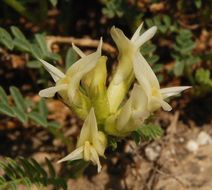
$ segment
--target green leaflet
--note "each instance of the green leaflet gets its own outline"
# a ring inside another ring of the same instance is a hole
[[[20,184],[24,185],[29,190],[31,189],[32,184],[36,185],[38,189],[42,186],[46,186],[50,184],[54,185],[56,189],[62,189],[66,190],[67,188],[66,180],[57,176],[54,167],[51,162],[51,161],[46,158],[45,163],[45,165],[47,165],[48,170],[46,171],[43,166],[44,165],[39,164],[36,160],[32,159],[27,160],[27,159],[20,157],[15,160],[11,158],[4,158],[6,159],[0,161],[0,168],[4,173],[5,175],[0,177],[0,189],[4,190],[8,189],[12,189],[17,190]]]

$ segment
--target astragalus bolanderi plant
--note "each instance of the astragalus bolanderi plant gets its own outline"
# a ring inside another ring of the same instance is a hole
[[[73,45],[74,50],[79,54],[80,59],[69,68],[65,74],[55,67],[43,60],[40,61],[51,75],[55,82],[55,86],[40,91],[40,96],[45,97],[52,97],[57,93],[61,97],[62,101],[72,109],[78,117],[84,120],[84,124],[81,130],[76,149],[67,156],[58,162],[82,159],[89,161],[98,166],[98,173],[101,169],[101,165],[99,160],[99,156],[104,156],[104,152],[108,145],[108,140],[111,136],[118,138],[124,138],[139,128],[152,113],[162,107],[165,111],[169,111],[173,108],[166,102],[167,98],[178,94],[182,91],[191,87],[187,86],[163,88],[161,89],[157,78],[150,66],[140,52],[140,48],[144,43],[152,38],[156,32],[157,28],[155,26],[140,34],[142,23],[130,39],[125,36],[122,30],[112,27],[111,31],[111,35],[119,51],[118,60],[118,64],[110,82],[106,85],[107,72],[106,65],[107,57],[103,56],[101,51],[102,45],[102,40],[101,38],[97,50],[93,53],[86,55],[77,47]]]

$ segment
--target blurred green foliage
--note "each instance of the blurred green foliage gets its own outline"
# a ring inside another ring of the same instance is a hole
[[[110,18],[114,18],[115,16],[120,17],[122,17],[126,11],[125,9],[124,2],[125,1],[119,0],[113,0],[109,1],[105,0],[101,0],[103,1],[101,2],[105,4],[105,6],[102,10],[102,11],[106,16]]]
[[[52,6],[56,6],[58,2],[58,0],[44,0],[40,1],[34,0],[3,0],[3,3],[5,3],[5,5],[9,7],[19,14],[25,17],[31,21],[37,23],[38,23],[47,17],[48,9],[50,3]],[[10,16],[9,13],[4,12],[5,11],[8,9],[5,7],[3,7],[3,11],[7,17]],[[36,7],[36,9],[32,8],[35,7]]]
[[[191,31],[185,29],[181,29],[176,37],[176,41],[174,45],[173,46],[174,52],[172,53],[172,57],[174,58],[176,62],[174,66],[174,72],[175,76],[181,76],[184,74],[191,78],[192,76],[192,65],[201,61],[199,57],[193,54],[193,49],[194,49],[196,44],[192,39],[192,35]]]
[[[212,90],[212,80],[211,71],[209,69],[205,69],[201,68],[197,70],[195,74],[195,79],[197,83],[196,90],[197,91],[195,91],[197,95],[201,96],[211,92]]]
[[[30,40],[28,40],[26,36],[23,34],[19,28],[15,26],[11,26],[10,28],[12,35],[6,30],[5,29],[0,27],[0,43],[11,51],[16,52],[26,53],[30,56],[29,57],[26,61],[27,62],[26,66],[32,69],[37,69],[40,75],[39,79],[37,80],[38,84],[46,84],[48,77],[49,76],[45,74],[45,71],[40,62],[36,59],[37,57],[43,59],[45,59],[51,61],[57,61],[61,58],[59,54],[54,53],[50,52],[50,51],[47,47],[46,41],[44,33],[37,33],[34,35],[34,39]]]
[[[143,125],[134,132],[132,134],[133,139],[134,139],[137,144],[141,142],[139,141],[142,141],[147,140],[145,141],[155,140],[159,138],[163,135],[163,129],[158,125],[156,125],[152,123],[147,123],[149,124]]]
[[[4,89],[0,86],[0,114],[3,114],[13,118],[17,118],[21,123],[25,124],[31,122],[33,122],[38,125],[41,126],[51,133],[53,136],[59,139],[65,144],[66,144],[69,150],[72,146],[69,138],[68,140],[60,130],[61,126],[57,122],[48,120],[48,109],[44,99],[43,98],[37,103],[36,104],[32,101],[30,99],[24,98],[19,89],[13,86],[10,87],[10,93],[12,97],[14,103],[12,103],[8,101],[8,97]]]
[[[55,169],[51,162],[51,161],[46,158],[45,160],[45,164],[48,168],[44,168],[42,164],[40,164],[34,159],[30,159],[28,160],[24,158],[20,157],[15,160],[16,159],[6,158],[5,160],[1,160],[0,163],[0,169],[4,172],[4,176],[0,176],[0,189],[3,190],[9,189],[13,190],[17,190],[24,187],[19,186],[22,185],[20,184],[25,185],[25,189],[29,189],[27,190],[33,189],[35,188],[31,185],[35,185],[37,189],[42,189],[48,185],[54,185],[55,188],[60,189],[66,190],[67,188],[66,180],[57,176]]]
[[[58,61],[60,58],[61,57],[57,54],[52,53],[48,50],[45,37],[45,34],[35,34],[35,39],[31,41],[26,38],[25,36],[18,27],[14,26],[11,26],[10,28],[13,36],[12,37],[8,31],[3,28],[0,28],[0,43],[5,46],[10,50],[12,51],[12,50],[16,51],[29,53],[31,55],[35,58],[40,57],[38,58],[52,60]],[[41,67],[41,65],[38,61],[36,64],[30,64],[29,62],[29,67],[36,68]]]
[[[158,27],[158,31],[163,34],[167,35],[171,33],[176,32],[178,31],[178,27],[177,23],[173,21],[169,15],[161,14],[154,16],[153,18],[149,18],[145,19],[145,22],[148,28],[149,27],[156,25]]]

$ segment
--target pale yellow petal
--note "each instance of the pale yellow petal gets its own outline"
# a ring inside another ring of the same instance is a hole
[[[91,142],[94,143],[97,138],[98,140],[98,130],[96,118],[94,110],[94,108],[91,108],[90,113],[90,132]]]
[[[61,85],[57,85],[53,87],[51,87],[44,89],[39,92],[39,96],[44,97],[45,97],[49,98],[54,97],[55,93],[56,93],[63,90],[67,90],[68,86],[67,84],[63,84]]]
[[[162,107],[164,111],[171,111],[172,109],[172,107],[166,102],[162,99],[159,98],[161,97],[155,97],[153,96],[149,99],[148,108],[150,112],[154,112],[155,111],[161,107]]]
[[[89,142],[87,140],[84,144],[84,148],[83,157],[85,161],[89,161],[91,158],[90,149],[91,151],[91,146]]]
[[[56,82],[60,79],[64,78],[65,76],[65,74],[55,67],[44,60],[38,58],[38,60],[42,63],[45,68],[50,74],[55,82]]]
[[[72,43],[72,46],[76,53],[82,58],[82,57],[86,56],[79,48]]]
[[[148,106],[147,108],[148,101],[147,97],[143,90],[139,85],[135,84],[132,90],[130,95],[130,99],[128,101],[124,106],[118,117],[117,128],[120,132],[124,132],[125,133],[134,131],[137,127],[141,125],[143,122],[149,115]]]
[[[86,141],[91,142],[93,141],[93,138],[97,138],[98,131],[97,126],[96,118],[94,113],[94,109],[92,107],[88,115],[85,120],[82,128],[80,134],[77,144],[77,147],[82,146]]]
[[[152,87],[154,87],[159,89],[160,87],[158,80],[155,74],[150,66],[147,62],[145,58],[142,56],[140,52],[137,52],[136,55],[134,63],[134,69],[135,75],[138,80],[138,81],[142,83],[142,80],[139,80],[139,76],[140,78],[141,76],[145,78],[146,78],[146,81],[147,79],[151,86]]]
[[[97,53],[99,54],[100,57],[102,53],[102,50],[103,40],[101,36],[97,49]]]
[[[161,106],[162,99],[159,98],[154,96],[150,96],[149,98],[148,96],[148,110],[151,112],[153,112],[159,109]]]
[[[128,53],[129,50],[131,46],[132,46],[130,41],[125,35],[122,30],[119,30],[121,29],[115,27],[114,25],[111,29],[110,34],[111,32],[111,36],[114,41],[115,42],[117,47],[118,47],[119,53],[122,54],[125,52]]]
[[[148,110],[148,98],[146,94],[143,90],[139,85],[135,84],[133,89],[131,97],[132,101],[132,117],[134,120],[136,119],[141,121],[142,123],[150,114],[150,112]]]
[[[150,40],[155,34],[157,30],[157,28],[158,27],[154,26],[152,27],[146,31],[138,38],[136,40],[134,43],[137,48],[141,47],[144,43]]]
[[[65,161],[69,161],[78,160],[83,158],[83,147],[80,147],[78,148],[65,157],[58,161],[58,163],[64,162]]]
[[[99,157],[96,151],[92,146],[90,150],[91,156],[91,160],[96,166],[97,164],[97,168],[98,174],[100,172],[102,167],[100,163]]]
[[[88,73],[90,71],[96,66],[101,55],[102,40],[101,39],[98,48],[96,52],[89,55],[83,57],[70,67],[67,72],[67,75],[71,77],[71,78],[68,89],[68,95],[70,99],[70,100],[74,100],[75,96],[76,90],[79,89],[80,82],[84,75]]]
[[[98,59],[101,55],[102,41],[102,40],[101,38],[98,46],[97,51],[95,51],[95,52],[85,56],[80,59],[70,67],[66,73],[67,75],[71,77],[77,73],[81,72],[83,72],[81,71],[85,69],[85,66],[88,70],[88,68],[92,68],[91,69],[95,67],[95,64]]]
[[[146,71],[142,70],[145,68],[140,61],[139,57],[137,56],[136,56],[134,61],[133,63],[133,67],[135,75],[136,78],[138,82],[141,86],[145,92],[148,97],[151,96],[151,89],[152,87],[149,81],[144,72]]]
[[[163,101],[161,101],[161,105],[163,109],[163,110],[167,111],[171,111],[172,109],[172,108],[167,102]]]
[[[142,29],[143,23],[144,22],[142,22],[133,35],[131,39],[131,42],[134,42],[139,38],[141,29]]]
[[[122,108],[122,109],[119,115],[118,114],[117,123],[117,128],[119,131],[123,130],[123,129],[126,125],[130,119],[131,117],[132,112],[131,105],[131,99],[129,99]]]
[[[178,87],[171,87],[160,89],[161,95],[162,93],[163,98],[166,98],[177,95],[183,91],[193,87],[189,86],[180,86]]]
[[[93,145],[96,150],[98,154],[98,155],[103,156],[104,156],[104,153],[107,146],[107,138],[105,134],[101,131],[98,131],[98,136],[96,140],[94,142],[93,140]]]

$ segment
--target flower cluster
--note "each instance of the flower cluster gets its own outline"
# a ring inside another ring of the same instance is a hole
[[[166,101],[167,98],[178,94],[182,91],[191,88],[188,86],[161,88],[157,78],[150,66],[140,52],[140,48],[144,43],[152,38],[158,29],[154,26],[142,34],[140,34],[142,23],[135,32],[130,40],[124,35],[123,31],[115,27],[111,28],[111,35],[119,51],[118,64],[110,82],[106,86],[107,70],[106,65],[107,57],[102,55],[102,40],[101,38],[97,50],[93,53],[86,55],[77,47],[73,43],[73,48],[81,58],[69,68],[65,74],[50,64],[45,61],[40,59],[40,61],[46,69],[51,75],[56,84],[52,87],[40,91],[39,95],[43,97],[52,97],[57,93],[61,97],[62,101],[72,109],[78,117],[84,120],[80,135],[77,144],[77,148],[63,159],[59,160],[59,162],[82,159],[89,161],[98,166],[98,173],[101,169],[101,165],[99,160],[99,156],[104,156],[104,152],[107,146],[107,137],[110,135],[118,137],[125,137],[138,128],[149,117],[151,113],[157,110],[161,107],[166,111],[170,111],[172,108]]]

